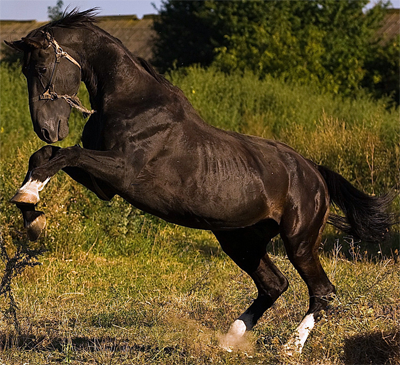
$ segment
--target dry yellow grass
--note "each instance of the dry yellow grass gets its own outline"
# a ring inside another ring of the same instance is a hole
[[[219,340],[232,322],[257,294],[251,281],[220,251],[215,240],[206,232],[196,232],[172,226],[162,226],[156,234],[160,246],[150,254],[111,258],[78,250],[63,257],[45,256],[42,266],[27,270],[15,283],[14,292],[19,305],[18,317],[22,330],[20,335],[16,335],[11,322],[0,321],[1,361],[7,364],[35,363],[106,364],[255,364],[261,363],[318,364],[395,364],[399,362],[400,279],[399,264],[392,258],[373,260],[348,260],[342,252],[322,254],[323,264],[328,274],[337,287],[338,296],[327,313],[323,315],[308,341],[301,357],[290,359],[282,357],[281,348],[306,311],[308,298],[306,287],[287,259],[281,254],[271,256],[290,280],[291,287],[264,316],[237,351],[228,354],[219,347]],[[185,237],[188,243],[180,258],[167,253]],[[168,248],[162,240],[166,233],[173,237]],[[208,248],[210,253],[205,257],[204,253]],[[6,305],[2,297],[2,308]]]

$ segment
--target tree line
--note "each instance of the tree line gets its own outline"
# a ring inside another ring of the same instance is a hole
[[[268,75],[297,83],[311,83],[326,91],[349,96],[353,95],[361,88],[366,89],[376,97],[390,96],[398,105],[399,101],[399,37],[388,40],[377,37],[377,31],[381,26],[390,5],[389,1],[381,1],[368,10],[364,10],[369,0],[311,0],[307,1],[255,0],[221,1],[217,0],[195,1],[164,0],[154,23],[154,29],[157,33],[154,49],[155,53],[153,63],[162,72],[195,64],[207,67],[211,65],[227,73],[249,70],[264,79]]]

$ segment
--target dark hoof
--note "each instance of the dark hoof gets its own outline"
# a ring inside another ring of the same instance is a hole
[[[27,231],[27,234],[30,241],[35,241],[37,240],[44,229],[46,225],[46,218],[44,213],[40,211],[31,211],[24,220],[24,225]]]
[[[22,205],[36,205],[39,201],[39,199],[37,195],[31,193],[25,192],[17,192],[11,200],[10,198],[10,203],[12,203]]]

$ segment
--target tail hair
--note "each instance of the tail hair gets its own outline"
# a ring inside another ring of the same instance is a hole
[[[397,223],[396,217],[393,213],[389,213],[389,209],[391,204],[397,195],[394,190],[382,196],[377,197],[368,195],[357,189],[349,182],[339,174],[328,169],[322,166],[317,166],[327,185],[332,204],[342,210],[345,216],[330,214],[328,222],[342,231],[359,239],[370,242],[377,242],[384,241],[389,235],[391,226]]]

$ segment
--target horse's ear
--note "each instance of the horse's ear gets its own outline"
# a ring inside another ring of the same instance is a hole
[[[16,50],[21,51],[27,51],[32,48],[43,49],[48,47],[49,43],[47,40],[42,37],[25,37],[20,40],[11,42],[5,41],[4,42],[10,47]]]
[[[25,43],[21,40],[10,42],[9,42],[5,40],[4,39],[4,43],[8,46],[18,51],[23,51],[27,48]]]

